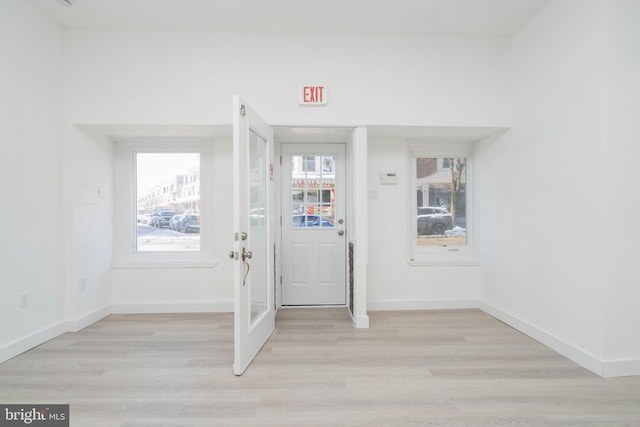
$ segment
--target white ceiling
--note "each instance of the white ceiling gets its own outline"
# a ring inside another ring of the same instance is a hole
[[[308,0],[71,0],[73,7],[62,6],[63,0],[29,0],[65,28],[164,30],[286,32],[427,35],[479,36],[507,36],[512,34],[551,0]]]

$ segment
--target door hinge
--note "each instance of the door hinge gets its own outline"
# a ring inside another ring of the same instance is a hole
[[[244,104],[241,104],[240,109],[240,115],[242,116],[246,116],[246,108]]]
[[[284,276],[280,275],[280,285],[282,285],[283,281],[283,277]]]
[[[282,157],[281,155],[279,159],[280,165],[282,165],[282,159],[283,161]]]

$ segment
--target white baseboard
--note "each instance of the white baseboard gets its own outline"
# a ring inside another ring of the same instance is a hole
[[[473,299],[459,299],[417,300],[411,299],[413,300],[371,300],[367,302],[368,310],[372,311],[417,310],[457,309],[479,308],[479,300]]]
[[[79,318],[67,320],[65,323],[65,332],[77,332],[111,314],[111,305],[107,305],[93,312],[80,317]]]
[[[359,316],[355,316],[354,321],[353,323],[355,328],[361,329],[365,329],[369,328],[369,316],[367,315],[357,315]]]
[[[0,348],[0,363],[4,362],[67,332],[76,332],[111,314],[111,306],[105,306],[89,314],[73,319],[62,321],[17,340],[10,343]]]
[[[482,310],[512,327],[545,345],[564,356],[585,368],[600,376],[606,376],[604,370],[604,363],[594,355],[559,338],[554,335],[535,326],[520,318],[502,310],[482,300],[479,305]]]
[[[66,332],[65,327],[65,322],[60,322],[49,327],[40,330],[23,338],[11,342],[0,348],[0,364],[54,338]]]
[[[637,376],[640,376],[640,359],[629,359],[627,360],[621,360],[605,361],[603,369],[603,376],[606,377]]]
[[[139,302],[134,302],[114,303],[111,307],[111,312],[115,314],[133,314],[137,313],[141,314],[156,313],[186,313],[209,312],[234,312],[234,304],[232,299],[227,300],[190,300],[174,302],[161,302],[157,301]]]

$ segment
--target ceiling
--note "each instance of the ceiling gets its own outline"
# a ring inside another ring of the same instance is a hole
[[[64,28],[85,29],[176,30],[240,32],[273,32],[361,34],[432,35],[461,36],[510,36],[551,0],[309,0],[71,0],[73,7],[63,7],[65,0],[29,0]]]

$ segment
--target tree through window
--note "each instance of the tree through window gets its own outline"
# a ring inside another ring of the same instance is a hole
[[[416,203],[417,209],[416,228],[418,245],[425,246],[435,246],[466,245],[467,230],[466,215],[467,211],[466,194],[466,180],[467,159],[463,157],[416,157]]]

